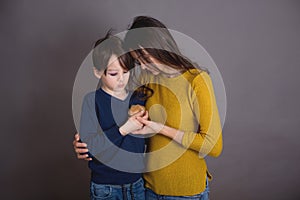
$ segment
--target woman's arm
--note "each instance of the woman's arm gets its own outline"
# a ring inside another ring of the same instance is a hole
[[[198,132],[178,130],[168,126],[153,121],[145,120],[147,119],[138,118],[140,122],[144,124],[144,128],[134,133],[142,134],[158,133],[168,137],[181,144],[186,148],[194,150],[198,152],[201,157],[208,155],[215,157],[219,156],[222,151],[222,130],[221,126],[216,102],[212,85],[211,81],[207,73],[201,73],[201,75],[197,76],[193,82],[192,85],[194,92],[194,100],[195,116],[196,116],[200,126],[200,131]]]
[[[222,129],[217,105],[214,92],[213,86],[210,78],[207,73],[203,72],[198,75],[194,80],[192,84],[193,90],[194,90],[195,100],[194,102],[195,114],[200,126],[200,131],[198,132],[185,131],[182,140],[182,145],[188,148],[195,150],[199,152],[199,156],[203,157],[209,155],[215,157],[219,156],[221,154],[223,146],[222,137]]]

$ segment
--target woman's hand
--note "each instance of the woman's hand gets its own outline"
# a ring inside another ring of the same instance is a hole
[[[79,133],[76,133],[74,136],[73,144],[74,150],[76,154],[78,159],[83,159],[89,161],[93,159],[87,156],[90,156],[87,154],[89,150],[88,151],[87,145],[86,143],[80,142],[80,138]]]
[[[181,144],[184,133],[183,131],[172,128],[160,123],[148,120],[147,118],[142,117],[138,117],[138,120],[145,125],[144,126],[142,129],[133,132],[133,134],[145,134],[158,133],[168,137],[173,140],[180,144]]]
[[[160,132],[164,127],[164,125],[160,123],[148,120],[148,111],[145,116],[141,117],[137,117],[137,120],[144,125],[142,128],[131,133],[136,134],[145,134],[160,133]]]

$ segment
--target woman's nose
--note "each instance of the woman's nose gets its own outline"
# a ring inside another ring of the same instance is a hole
[[[143,70],[147,69],[145,68],[147,67],[143,64],[140,65]]]

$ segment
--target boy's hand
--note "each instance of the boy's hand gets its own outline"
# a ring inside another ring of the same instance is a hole
[[[139,117],[141,117],[145,115],[145,111],[142,111],[128,118],[127,122],[119,128],[120,133],[124,136],[137,130],[141,129],[143,126],[143,124],[136,119]]]
[[[76,154],[78,159],[83,159],[89,161],[93,159],[91,158],[87,157],[90,155],[87,154],[89,150],[87,148],[87,144],[82,142],[80,142],[80,138],[79,133],[76,133],[74,136],[73,144],[74,150]]]

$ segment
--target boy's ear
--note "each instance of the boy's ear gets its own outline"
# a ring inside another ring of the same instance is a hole
[[[95,76],[99,79],[101,79],[102,75],[103,75],[104,71],[101,71],[97,69],[94,67],[93,66],[93,71]]]

